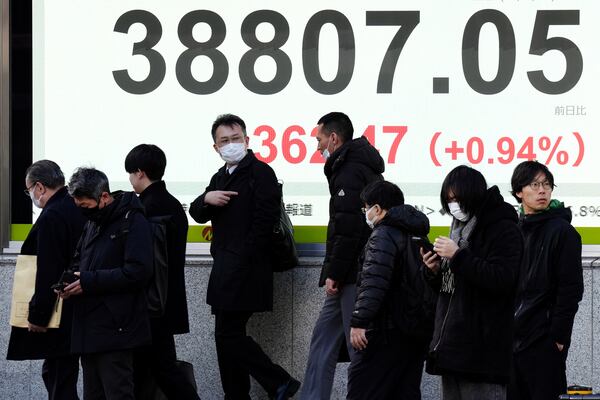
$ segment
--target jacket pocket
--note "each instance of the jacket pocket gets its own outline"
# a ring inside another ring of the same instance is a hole
[[[112,294],[103,299],[103,303],[108,311],[107,317],[106,318],[108,323],[107,328],[121,332],[127,331],[131,322],[134,317],[135,313],[133,308],[135,304],[130,293],[119,293],[117,294]]]

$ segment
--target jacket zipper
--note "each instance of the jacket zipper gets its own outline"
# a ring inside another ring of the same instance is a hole
[[[439,337],[437,342],[433,349],[433,352],[437,351],[438,348],[441,342],[445,327],[446,323],[449,313],[451,305],[452,300],[454,295],[454,291],[451,295],[448,305],[448,307],[442,323],[442,327],[441,328]]]

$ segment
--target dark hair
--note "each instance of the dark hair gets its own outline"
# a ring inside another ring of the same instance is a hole
[[[71,177],[68,185],[69,187],[69,194],[73,197],[95,199],[93,200],[98,200],[104,192],[110,193],[108,178],[102,171],[92,168],[80,167],[75,171]]]
[[[553,175],[545,165],[537,161],[524,161],[518,165],[513,172],[511,180],[511,186],[512,190],[511,193],[516,200],[520,203],[523,201],[515,194],[522,192],[523,188],[533,182],[539,173],[543,173],[554,189],[554,179]]]
[[[360,195],[361,200],[366,204],[370,206],[377,204],[384,210],[388,210],[395,206],[404,205],[404,195],[400,188],[396,185],[388,181],[376,181],[367,185],[363,190]]]
[[[447,213],[451,213],[448,207],[449,199],[449,193],[451,190],[456,200],[460,205],[462,211],[470,215],[474,215],[481,205],[485,197],[487,190],[487,183],[483,175],[479,171],[467,166],[463,165],[455,168],[447,175],[443,182],[440,197],[442,207]]]
[[[239,117],[235,115],[231,114],[224,114],[217,117],[217,118],[213,123],[211,130],[212,137],[214,142],[216,142],[216,131],[219,126],[225,126],[232,127],[238,124],[242,129],[244,136],[247,136],[245,122]]]
[[[158,181],[163,177],[166,165],[166,158],[165,154],[158,146],[151,144],[140,144],[131,150],[126,157],[125,162],[125,168],[126,172],[131,173],[135,172],[139,170],[144,172],[151,181]]]
[[[25,176],[28,181],[33,184],[33,183],[38,182],[51,189],[56,189],[64,186],[65,182],[64,175],[57,163],[50,160],[39,160],[27,168]]]
[[[353,126],[351,121],[347,115],[341,112],[331,112],[319,118],[318,125],[323,124],[323,130],[328,136],[334,131],[341,139],[342,143],[352,140],[354,131]]]

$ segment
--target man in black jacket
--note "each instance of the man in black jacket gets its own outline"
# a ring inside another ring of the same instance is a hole
[[[530,400],[555,399],[566,392],[566,362],[574,320],[584,290],[581,257],[582,248],[580,236],[571,224],[572,212],[560,201],[551,199],[554,186],[554,177],[546,166],[536,161],[524,161],[515,168],[511,181],[513,195],[521,205],[520,212],[520,226],[525,238],[525,249],[520,274],[515,312],[515,330],[513,346],[514,356],[509,396],[510,400]]]
[[[352,361],[348,370],[348,400],[382,399],[421,400],[420,385],[427,348],[433,328],[433,308],[435,296],[425,283],[420,259],[411,242],[411,236],[424,237],[429,233],[429,220],[423,213],[404,203],[403,193],[395,184],[385,181],[369,184],[361,194],[367,225],[374,227],[361,257],[362,268],[357,281],[357,295],[351,322],[351,344],[358,352]],[[432,295],[428,304],[425,297],[426,293]]]
[[[215,340],[223,390],[227,400],[249,399],[250,375],[272,396],[278,400],[290,398],[298,389],[301,383],[294,379],[281,367],[273,363],[254,340],[246,334],[246,325],[253,312],[272,311],[273,297],[273,276],[270,252],[270,240],[275,224],[278,220],[280,207],[280,192],[276,177],[271,167],[257,159],[248,147],[249,142],[244,121],[235,115],[227,114],[218,117],[212,127],[213,147],[226,163],[212,178],[206,190],[190,205],[190,216],[199,223],[212,222],[213,236],[210,250],[214,261],[207,290],[207,300],[215,317]]]
[[[176,365],[176,350],[173,334],[189,333],[188,312],[184,271],[187,240],[188,222],[181,203],[167,191],[165,182],[161,180],[164,174],[167,161],[164,152],[156,145],[142,144],[133,148],[128,154],[125,160],[125,169],[129,174],[129,181],[144,206],[147,218],[169,216],[167,227],[168,284],[164,316],[150,318],[152,334],[152,345],[136,351],[134,359],[136,380],[136,397],[140,399],[145,374],[150,373],[164,394],[170,399],[199,399],[195,389]]]
[[[376,149],[363,137],[352,140],[354,130],[351,122],[347,115],[339,112],[332,112],[324,116],[318,121],[317,148],[326,159],[324,169],[329,185],[330,196],[326,251],[320,278],[319,285],[324,286],[327,296],[313,331],[301,399],[306,400],[330,399],[336,365],[341,349],[347,348],[351,359],[354,355],[349,338],[351,313],[353,309],[356,290],[356,279],[358,271],[358,258],[369,236],[370,231],[361,212],[362,203],[360,197],[361,191],[371,182],[383,180],[384,162]]]
[[[27,170],[25,179],[26,193],[34,204],[42,210],[21,248],[21,255],[37,255],[37,267],[34,293],[29,304],[29,328],[12,328],[8,349],[7,360],[44,359],[42,375],[50,400],[69,400],[78,399],[77,384],[79,365],[79,357],[70,354],[70,346],[72,307],[67,303],[63,304],[59,329],[47,329],[57,297],[50,287],[58,282],[63,272],[71,267],[73,254],[86,220],[79,211],[64,185],[65,181],[63,173],[57,164],[49,160],[40,160],[31,165]]]
[[[73,302],[74,312],[71,348],[74,353],[80,354],[83,369],[84,399],[133,399],[134,393],[133,370],[133,349],[150,344],[151,338],[145,292],[145,288],[152,273],[152,239],[148,222],[144,215],[143,207],[133,192],[110,194],[108,180],[105,174],[93,168],[78,168],[69,181],[69,192],[82,213],[90,220],[85,226],[75,259],[78,270],[79,279],[65,288],[60,296]]]

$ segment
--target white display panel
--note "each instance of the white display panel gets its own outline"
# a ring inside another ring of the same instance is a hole
[[[279,1],[103,0],[35,0],[33,21],[34,159],[48,158],[60,163],[67,176],[79,165],[92,165],[107,173],[115,189],[129,189],[123,165],[127,152],[138,143],[154,143],[166,151],[168,163],[165,179],[174,195],[187,204],[203,191],[210,177],[223,163],[212,148],[211,124],[220,113],[235,113],[246,121],[251,148],[270,164],[285,183],[285,201],[300,214],[291,216],[296,225],[326,225],[328,192],[321,159],[312,132],[319,117],[330,111],[344,111],[353,120],[356,137],[366,132],[386,161],[385,178],[398,184],[404,191],[408,202],[428,212],[432,225],[448,225],[449,218],[439,213],[439,188],[446,173],[459,164],[468,164],[482,171],[490,184],[498,184],[509,201],[516,204],[508,192],[511,172],[519,162],[533,157],[547,164],[556,177],[555,196],[573,208],[575,226],[600,226],[600,151],[598,104],[600,60],[598,43],[600,4],[597,0],[464,0],[283,2]],[[139,46],[142,54],[131,55]]]

